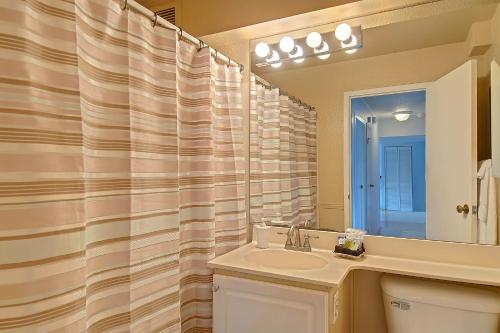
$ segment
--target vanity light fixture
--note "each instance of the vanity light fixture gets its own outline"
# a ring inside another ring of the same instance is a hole
[[[324,30],[324,33],[318,32],[323,30],[309,31],[308,34],[301,36],[282,35],[276,40],[270,43],[262,40],[256,43],[254,52],[255,60],[255,66],[260,67],[267,67],[278,68],[283,66],[287,62],[299,64],[304,62],[307,57],[316,57],[321,60],[330,59],[335,52],[345,52],[348,54],[356,53],[358,49],[363,47],[363,31],[361,25],[351,27],[348,23],[342,23],[337,26],[335,30]]]
[[[312,32],[308,34],[306,38],[306,44],[311,48],[315,49],[321,45],[322,43],[322,37],[320,33],[316,32]]]
[[[264,42],[260,42],[256,45],[255,50],[255,52],[257,56],[261,58],[265,58],[269,56],[270,54],[270,48],[268,44]]]
[[[295,47],[296,47],[293,38],[292,38],[288,36],[284,36],[280,41],[279,46],[282,51],[286,53],[290,53],[294,51]]]
[[[412,113],[412,111],[409,111],[403,110],[401,111],[397,111],[392,113],[396,120],[401,122],[405,121],[409,119]]]
[[[356,36],[352,35],[348,40],[344,42],[344,41],[341,42],[342,48],[348,48],[357,45],[357,40]],[[344,51],[345,53],[350,54],[355,53],[357,50],[357,48],[353,48],[355,49],[352,49]]]
[[[352,29],[350,25],[346,23],[342,23],[337,26],[335,30],[335,36],[339,41],[344,42],[348,41],[352,34]]]

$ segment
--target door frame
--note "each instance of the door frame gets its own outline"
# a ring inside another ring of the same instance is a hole
[[[426,82],[422,83],[410,84],[405,85],[391,86],[369,89],[344,92],[344,150],[343,154],[344,160],[344,228],[351,228],[352,222],[351,185],[352,187],[351,179],[352,175],[351,166],[352,162],[351,160],[352,130],[352,123],[351,100],[355,98],[374,96],[390,94],[403,93],[415,91],[426,91],[431,83],[432,82]]]

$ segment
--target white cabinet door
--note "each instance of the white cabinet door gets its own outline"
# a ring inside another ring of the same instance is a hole
[[[328,293],[324,292],[292,287],[269,283],[225,276],[214,275],[214,306],[213,310],[214,328],[214,333],[328,333]]]

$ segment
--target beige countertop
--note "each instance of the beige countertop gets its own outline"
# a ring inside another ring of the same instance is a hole
[[[312,255],[324,258],[327,262],[325,267],[318,269],[297,270],[272,268],[268,266],[263,266],[249,261],[245,258],[250,252],[265,251],[257,248],[254,242],[211,260],[208,265],[211,268],[250,274],[310,284],[338,288],[350,271],[358,269],[384,272],[412,276],[445,280],[486,285],[500,286],[500,268],[438,262],[368,254],[358,260],[353,260],[336,257],[331,250],[319,249],[313,249]],[[282,244],[270,243],[269,249],[280,249],[285,251]]]

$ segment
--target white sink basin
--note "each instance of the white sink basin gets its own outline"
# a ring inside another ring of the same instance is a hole
[[[245,260],[251,263],[271,268],[287,270],[285,269],[294,270],[305,270],[320,269],[325,267],[329,262],[325,259],[310,253],[297,252],[288,250],[268,249],[264,250],[256,250],[244,255]]]

